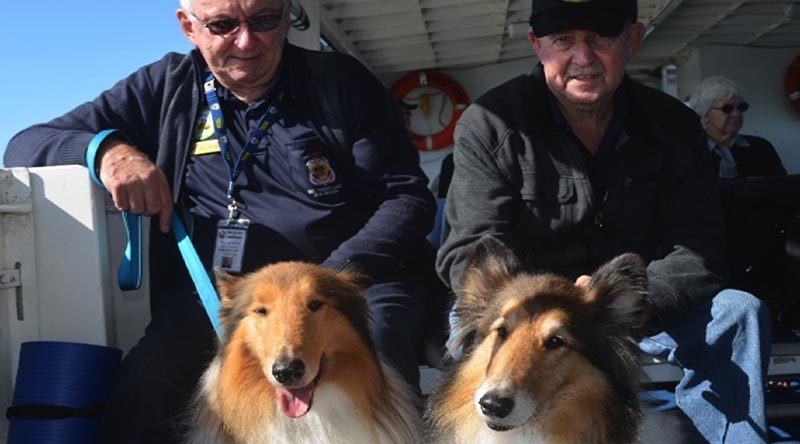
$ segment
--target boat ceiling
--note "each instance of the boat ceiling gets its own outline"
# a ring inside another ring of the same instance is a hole
[[[450,69],[494,64],[533,56],[533,50],[526,39],[531,0],[320,0],[321,30],[337,49],[353,54],[377,74],[396,73],[422,69]],[[694,47],[709,44],[772,48],[800,47],[800,0],[782,1],[757,0],[743,1],[719,0],[639,0],[639,20],[647,26],[646,38],[636,57],[629,66],[629,72],[654,73],[667,63],[681,64]]]

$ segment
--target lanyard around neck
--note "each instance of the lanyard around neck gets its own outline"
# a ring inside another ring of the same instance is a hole
[[[266,136],[270,127],[281,118],[280,106],[283,95],[282,90],[269,104],[266,111],[259,121],[257,125],[250,133],[244,146],[239,154],[235,155],[230,148],[227,131],[215,85],[213,74],[208,73],[204,83],[204,90],[213,120],[213,128],[219,144],[221,154],[229,170],[229,180],[227,192],[227,196],[229,203],[229,218],[236,217],[237,207],[234,195],[234,184],[241,172],[244,164],[250,157],[253,152]]]

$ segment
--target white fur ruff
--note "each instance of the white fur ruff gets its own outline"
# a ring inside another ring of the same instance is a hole
[[[459,435],[438,439],[435,444],[552,444],[552,439],[531,425],[524,425],[518,428],[504,432],[499,432],[492,430],[481,421],[476,436],[467,436]],[[679,421],[671,415],[645,411],[640,426],[636,444],[681,444],[684,440]]]
[[[420,442],[420,418],[414,402],[414,396],[405,382],[391,367],[381,364],[387,381],[385,405],[372,406],[372,416],[366,417],[356,409],[347,393],[338,386],[324,383],[315,391],[313,406],[307,414],[295,420],[278,412],[271,418],[264,418],[252,427],[250,436],[242,442],[235,441],[224,430],[219,416],[212,411],[213,407],[208,404],[208,395],[216,385],[219,374],[219,362],[215,359],[204,375],[198,400],[199,405],[188,441],[191,444],[415,444]]]

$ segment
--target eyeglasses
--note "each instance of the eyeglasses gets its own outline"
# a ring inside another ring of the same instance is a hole
[[[266,32],[277,28],[281,21],[283,16],[284,9],[282,4],[279,14],[262,14],[248,18],[244,20],[228,19],[222,19],[211,21],[207,21],[203,20],[190,11],[186,10],[192,17],[203,25],[212,35],[226,36],[240,29],[242,23],[246,23],[251,32]]]
[[[715,108],[710,108],[713,109],[719,110],[726,114],[732,113],[734,109],[738,109],[742,113],[749,109],[749,104],[746,102],[741,102],[736,105],[732,104],[726,104],[721,107]]]

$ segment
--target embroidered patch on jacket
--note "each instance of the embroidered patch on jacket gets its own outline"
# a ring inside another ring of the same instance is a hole
[[[314,198],[323,198],[338,195],[342,189],[342,184],[336,182],[336,175],[331,162],[318,151],[312,151],[304,157],[306,166],[308,173],[308,178],[312,188],[306,190],[307,194]]]
[[[306,164],[309,174],[309,180],[313,186],[321,186],[328,185],[334,182],[336,178],[335,172],[326,158],[316,155],[307,160]]]

